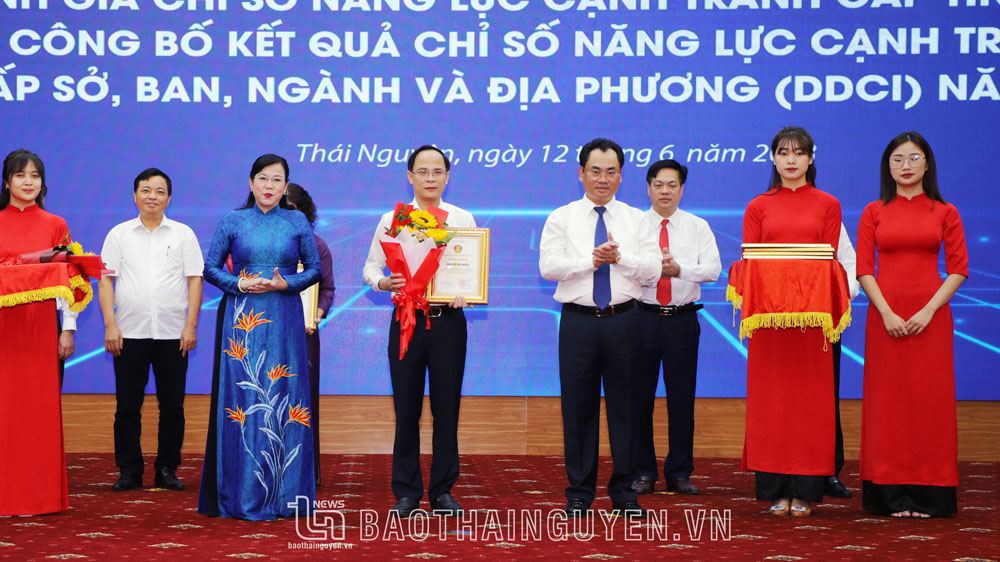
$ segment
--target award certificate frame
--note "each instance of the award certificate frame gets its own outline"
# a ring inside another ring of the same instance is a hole
[[[318,305],[319,283],[317,283],[300,292],[300,296],[302,303],[304,318],[304,325],[307,327],[315,327],[319,320],[316,316],[316,312]],[[300,262],[297,269],[300,272],[304,271],[304,265]]]
[[[448,228],[449,232],[456,233],[445,249],[438,269],[428,287],[427,297],[429,302],[438,304],[451,302],[458,296],[463,296],[468,304],[488,304],[490,249],[490,228]]]

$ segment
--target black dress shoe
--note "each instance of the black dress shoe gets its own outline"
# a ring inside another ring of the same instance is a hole
[[[111,486],[114,491],[128,491],[142,487],[142,480],[140,475],[126,472],[121,472],[118,480]]]
[[[154,480],[154,484],[156,487],[174,491],[181,491],[185,489],[184,485],[176,476],[173,468],[167,467],[160,467],[155,473]]]
[[[400,518],[407,518],[411,516],[413,512],[417,511],[419,508],[419,501],[409,497],[401,497],[390,511],[390,516],[396,516]]]
[[[650,494],[654,491],[655,485],[655,480],[649,476],[644,475],[639,477],[632,483],[631,488],[639,495],[645,495]]]
[[[678,479],[666,479],[666,488],[668,492],[686,495],[698,495],[700,491],[688,478],[682,478]]]
[[[638,502],[634,500],[630,500],[619,503],[613,503],[613,513],[621,517],[646,518],[647,514],[646,510],[642,508]]]
[[[580,498],[570,499],[565,509],[566,515],[571,518],[587,517],[590,507],[590,505]]]
[[[853,497],[852,492],[844,486],[837,476],[831,476],[824,481],[824,494],[833,497],[847,499]]]
[[[431,501],[431,506],[433,514],[456,516],[460,515],[462,512],[462,508],[458,502],[450,495],[452,494],[446,492],[442,494],[435,499]]]

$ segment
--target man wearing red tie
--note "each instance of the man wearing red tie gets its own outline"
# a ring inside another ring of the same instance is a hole
[[[657,282],[643,286],[640,307],[642,338],[636,385],[637,420],[632,450],[636,456],[632,487],[639,495],[653,492],[658,474],[653,439],[653,410],[661,363],[667,398],[669,434],[669,451],[665,459],[663,473],[667,491],[682,494],[698,494],[699,490],[689,479],[693,471],[694,404],[700,327],[696,313],[704,306],[696,302],[700,297],[700,284],[717,280],[721,270],[721,262],[714,235],[705,220],[678,208],[687,176],[687,168],[673,160],[660,160],[649,167],[646,178],[651,207],[645,214],[644,221],[648,229],[645,235],[657,241],[662,253],[661,274]]]

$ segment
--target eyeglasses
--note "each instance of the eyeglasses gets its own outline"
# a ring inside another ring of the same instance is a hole
[[[279,185],[284,184],[285,178],[280,176],[276,176],[272,178],[262,174],[255,177],[255,181],[265,184],[269,182],[275,185]]]
[[[599,179],[603,177],[609,180],[613,180],[619,177],[619,172],[616,170],[608,170],[604,171],[597,169],[590,169],[585,172],[590,178],[595,180]]]
[[[890,168],[898,169],[903,167],[905,161],[909,161],[911,167],[916,167],[921,161],[925,159],[924,155],[918,154],[912,154],[908,156],[897,155],[899,156],[892,156],[889,160]]]
[[[419,169],[413,173],[422,179],[432,178],[436,179],[440,179],[447,173],[445,170],[439,169],[430,170],[424,169]]]

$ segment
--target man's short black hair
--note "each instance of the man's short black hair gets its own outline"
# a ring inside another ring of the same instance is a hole
[[[163,177],[166,181],[168,196],[172,196],[172,183],[170,178],[166,173],[155,167],[145,169],[137,175],[134,181],[134,193],[137,192],[140,182],[158,176]]]
[[[660,160],[652,164],[647,171],[646,177],[647,185],[649,185],[662,169],[672,169],[677,170],[679,176],[680,184],[685,185],[688,169],[675,160],[671,159],[667,159],[665,160]]]
[[[623,150],[620,145],[610,139],[602,138],[598,138],[589,142],[582,147],[580,151],[579,159],[581,167],[585,167],[589,157],[590,153],[594,150],[602,151],[613,150],[617,156],[619,164],[619,168],[623,168],[625,159]]]
[[[412,172],[414,169],[415,160],[418,154],[424,151],[429,150],[436,151],[441,155],[444,161],[446,171],[450,171],[450,161],[443,151],[436,147],[431,145],[423,145],[412,152],[407,161],[407,169]]]

